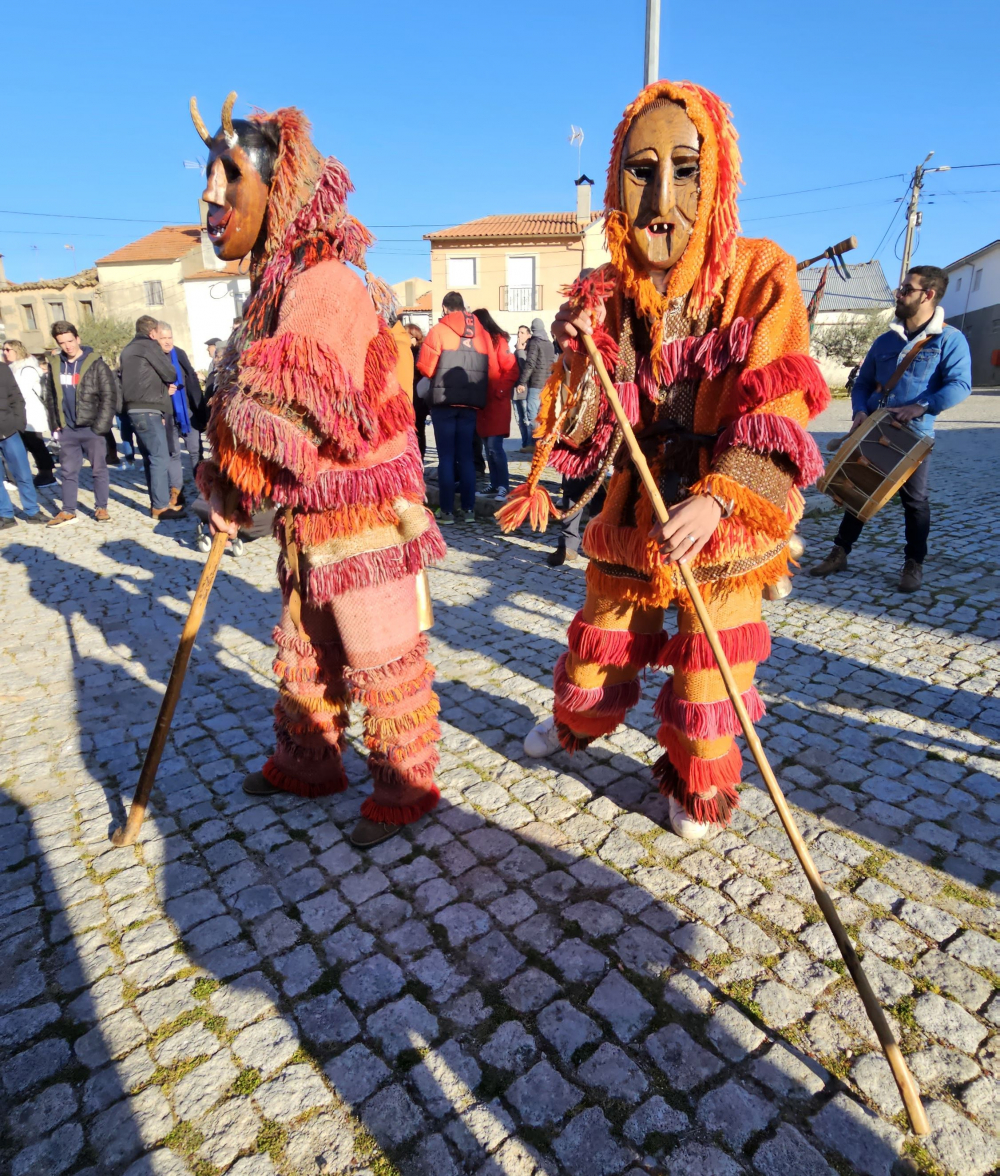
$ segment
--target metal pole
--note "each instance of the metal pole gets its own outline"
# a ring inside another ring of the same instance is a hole
[[[909,271],[914,232],[918,222],[918,206],[925,166],[933,155],[933,151],[928,154],[923,163],[917,166],[914,172],[911,195],[907,216],[907,223],[899,282],[900,287],[904,283],[906,274]]]
[[[660,5],[660,0],[647,0],[646,5],[645,48],[644,87],[659,80]]]

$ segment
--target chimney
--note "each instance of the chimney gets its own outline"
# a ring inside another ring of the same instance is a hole
[[[574,182],[577,189],[576,212],[578,227],[585,228],[589,226],[591,219],[591,188],[594,181],[584,174]]]
[[[4,267],[3,262],[3,256],[4,255],[0,254],[0,286],[4,286],[8,284],[6,279]]]

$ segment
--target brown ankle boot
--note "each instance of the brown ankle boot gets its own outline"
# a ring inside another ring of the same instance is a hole
[[[171,520],[181,518],[185,515],[182,508],[167,505],[169,506],[162,508],[151,507],[150,513],[153,520]]]
[[[833,573],[848,570],[848,564],[847,554],[842,548],[835,544],[830,553],[822,562],[809,569],[810,576],[822,577]]]
[[[170,491],[169,507],[174,508],[182,507],[186,504],[182,488],[172,487]]]

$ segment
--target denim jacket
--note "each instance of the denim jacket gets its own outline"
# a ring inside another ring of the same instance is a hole
[[[969,396],[971,389],[971,357],[968,342],[960,331],[944,323],[943,308],[938,307],[922,333],[911,341],[907,341],[902,323],[895,319],[887,331],[875,340],[862,365],[851,394],[853,411],[871,414],[882,406],[880,388],[887,384],[906,352],[926,336],[929,340],[910,364],[889,396],[885,406],[890,407],[917,402],[927,406],[927,412],[908,423],[918,433],[933,437],[935,418],[940,412],[955,406]]]

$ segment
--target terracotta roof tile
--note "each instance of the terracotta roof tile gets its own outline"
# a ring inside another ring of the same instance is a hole
[[[203,269],[185,276],[184,281],[224,279],[236,276],[249,276],[239,270],[240,261],[229,261],[223,269]]]
[[[98,278],[96,268],[90,268],[70,277],[62,277],[22,283],[0,283],[0,289],[7,293],[44,289],[64,289],[68,287],[83,288],[95,287],[98,283]]]
[[[488,216],[425,235],[425,239],[433,241],[462,240],[474,240],[496,238],[521,238],[578,236],[580,229],[575,212],[549,212]],[[603,212],[591,212],[590,223],[602,218]]]
[[[135,262],[162,261],[174,261],[184,256],[200,243],[200,227],[196,225],[166,226],[99,259],[97,265]]]

